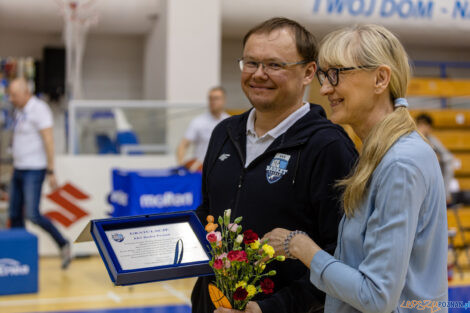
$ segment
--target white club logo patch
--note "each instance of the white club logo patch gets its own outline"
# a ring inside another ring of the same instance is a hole
[[[218,159],[223,162],[224,161],[230,157],[230,154],[229,154],[223,153],[225,154],[221,154]]]
[[[288,172],[287,167],[291,156],[286,154],[278,153],[277,153],[270,163],[266,168],[266,176],[267,180],[270,184],[274,183],[278,181]]]

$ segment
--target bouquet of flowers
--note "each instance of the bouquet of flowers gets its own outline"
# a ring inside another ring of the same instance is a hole
[[[274,257],[275,250],[265,241],[261,242],[257,234],[251,230],[247,230],[242,233],[242,226],[240,225],[242,217],[235,218],[233,222],[231,220],[231,210],[226,210],[223,217],[218,217],[218,224],[214,222],[214,217],[210,215],[207,218],[206,232],[208,232],[207,239],[211,246],[212,257],[209,265],[213,268],[216,280],[214,284],[209,284],[209,292],[212,300],[216,308],[220,307],[233,308],[239,310],[244,310],[248,302],[257,294],[261,292],[268,294],[272,293],[274,288],[274,282],[268,277],[276,275],[276,271],[272,270],[267,273],[263,273],[267,264],[275,260],[284,261],[286,257],[282,256]],[[220,231],[216,230],[220,225]]]

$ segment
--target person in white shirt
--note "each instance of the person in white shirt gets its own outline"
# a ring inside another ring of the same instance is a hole
[[[439,163],[443,177],[446,194],[447,203],[452,203],[451,187],[450,189],[451,183],[454,177],[454,157],[449,151],[439,140],[439,139],[432,134],[433,126],[433,120],[431,116],[425,113],[422,113],[416,117],[416,123],[418,131],[427,138],[431,146],[436,153]]]
[[[209,105],[209,112],[198,116],[191,122],[183,138],[178,146],[176,155],[178,164],[188,166],[192,170],[201,170],[205,155],[213,129],[221,121],[229,116],[224,110],[226,99],[226,93],[222,86],[211,88],[208,95]],[[192,143],[194,150],[194,157],[188,161],[185,159],[187,151]]]
[[[39,207],[43,181],[47,177],[51,189],[57,189],[57,182],[54,172],[53,116],[49,106],[43,101],[32,95],[25,79],[19,78],[12,81],[9,87],[9,98],[15,109],[12,148],[14,170],[10,188],[10,198],[9,209],[10,227],[15,228],[25,228],[24,215],[32,222],[38,225],[51,235],[59,247],[62,259],[62,268],[66,269],[70,263],[71,259],[69,242],[60,233],[47,217],[40,214]]]

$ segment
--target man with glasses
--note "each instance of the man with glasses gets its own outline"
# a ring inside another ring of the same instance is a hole
[[[329,122],[320,106],[303,102],[304,91],[315,77],[317,48],[314,37],[303,27],[296,22],[285,18],[273,18],[255,27],[248,32],[243,41],[243,56],[239,61],[242,88],[253,108],[241,115],[225,119],[213,131],[203,166],[203,204],[196,210],[201,220],[205,220],[207,215],[220,216],[225,209],[231,209],[234,217],[243,216],[244,230],[251,229],[261,237],[276,227],[301,230],[319,242],[323,249],[333,252],[336,245],[338,224],[342,215],[339,201],[340,191],[335,188],[335,183],[349,173],[357,157],[354,146],[342,128]],[[297,260],[289,259],[284,262],[272,262],[265,271],[276,270],[274,294],[257,297],[246,307],[246,312],[269,313],[315,312],[323,309],[324,294],[309,283],[309,271]],[[193,312],[202,313],[212,312],[214,308],[208,295],[207,285],[214,277],[198,278],[192,294]],[[218,309],[218,312],[232,312],[229,310]]]

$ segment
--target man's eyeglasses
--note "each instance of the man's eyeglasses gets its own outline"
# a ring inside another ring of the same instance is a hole
[[[325,71],[321,69],[318,69],[316,73],[318,79],[321,86],[322,86],[326,78],[328,78],[328,80],[332,86],[337,86],[339,82],[339,73],[341,72],[353,70],[358,69],[371,68],[375,68],[372,66],[360,66],[356,67],[334,68],[329,68],[329,69]]]
[[[279,71],[287,68],[288,67],[308,63],[307,59],[302,61],[289,63],[283,62],[271,62],[265,63],[247,59],[246,60],[242,58],[238,60],[239,66],[241,71],[247,73],[252,73],[256,72],[261,63],[263,69],[266,74],[274,74]]]

